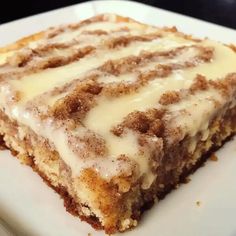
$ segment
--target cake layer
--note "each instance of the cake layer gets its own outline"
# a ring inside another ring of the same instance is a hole
[[[179,182],[182,176],[194,167],[208,151],[221,145],[224,140],[235,133],[236,75],[236,54],[234,48],[208,39],[200,40],[179,32],[174,28],[159,28],[142,24],[130,19],[110,14],[105,14],[74,24],[52,28],[11,45],[0,50],[0,90],[1,132],[8,147],[16,151],[21,159],[31,159],[35,167],[54,187],[65,190],[73,201],[73,211],[102,227],[108,232],[122,231],[137,224],[141,209],[146,203],[153,201]]]

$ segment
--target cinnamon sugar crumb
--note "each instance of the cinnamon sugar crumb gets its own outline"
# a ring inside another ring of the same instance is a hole
[[[218,161],[218,158],[215,154],[214,152],[210,157],[210,160],[213,161]]]
[[[112,128],[111,132],[115,135],[119,136],[123,133],[125,128],[127,128],[133,130],[142,134],[146,133],[150,135],[154,135],[158,136],[158,137],[162,135],[164,130],[164,125],[162,120],[162,116],[163,116],[165,111],[160,109],[150,109],[145,112],[137,111],[132,112],[126,116],[122,123]]]
[[[99,36],[102,35],[106,35],[109,33],[103,30],[101,30],[97,29],[99,30],[86,31],[86,30],[82,32],[82,34],[95,35]]]
[[[203,47],[199,48],[203,51],[202,52],[200,56],[200,59],[204,61],[204,62],[208,62],[213,58],[214,48],[212,47],[207,47],[203,48],[205,47],[201,48]]]
[[[168,105],[176,103],[180,101],[181,97],[180,92],[178,91],[171,91],[164,93],[161,97],[159,101],[160,104],[164,105]]]
[[[220,80],[209,80],[209,84],[215,89],[219,90],[223,96],[229,96],[230,94],[233,90],[232,87],[233,89],[236,85],[236,73],[229,73],[224,79]]]
[[[203,90],[207,90],[209,86],[205,76],[198,74],[197,74],[192,85],[191,84],[190,91],[191,93],[195,93],[196,91]]]
[[[140,36],[141,35],[135,35],[123,36],[119,36],[121,37],[111,39],[104,43],[106,44],[108,48],[113,49],[122,46],[124,47],[128,45],[133,42],[138,41],[144,42],[149,41],[150,41],[157,38],[161,36],[160,32],[155,34],[148,34]]]
[[[152,79],[159,77],[161,78],[166,77],[172,72],[172,70],[171,66],[165,65],[157,65],[155,69],[156,70],[150,70],[145,72],[139,73],[139,80],[145,82],[146,82]]]
[[[201,205],[201,202],[200,201],[196,201],[196,205],[199,206]]]

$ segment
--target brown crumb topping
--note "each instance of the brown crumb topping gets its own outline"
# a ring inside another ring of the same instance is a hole
[[[226,97],[230,96],[231,93],[235,90],[236,84],[236,73],[230,73],[232,74],[228,74],[224,79],[218,80],[209,80],[209,85],[213,88],[220,91],[222,95]]]
[[[100,93],[102,89],[99,85],[95,80],[91,80],[89,81],[81,82],[73,91],[61,99],[58,100],[53,106],[50,111],[53,116],[58,119],[64,119],[69,117],[71,118],[75,117],[76,119],[81,118],[96,104],[95,97]]]
[[[208,81],[207,81],[205,76],[198,74],[197,74],[195,78],[193,83],[190,88],[190,91],[192,94],[196,92],[196,91],[203,90],[207,90],[209,88]]]
[[[103,85],[103,88],[101,94],[106,96],[109,97],[118,97],[124,95],[130,94],[137,91],[141,86],[141,84],[139,83],[125,83],[119,82],[121,83],[112,83],[108,85]]]
[[[87,130],[85,135],[82,137],[77,136],[73,135],[69,135],[69,143],[68,143],[74,153],[78,155],[82,159],[94,157],[92,158],[98,158],[106,156],[107,152],[107,149],[106,144],[103,138],[100,136],[88,130]],[[81,145],[76,145],[76,143],[78,143]]]
[[[113,49],[121,46],[124,47],[128,46],[130,43],[138,41],[144,42],[151,41],[157,38],[162,36],[159,32],[154,34],[138,35],[120,36],[120,37],[107,40],[105,43],[105,44],[109,49]]]
[[[160,104],[163,105],[168,105],[179,102],[181,99],[181,91],[167,91],[169,92],[165,92],[161,97],[159,101]]]
[[[171,75],[172,69],[173,69],[171,65],[162,65],[160,64],[155,66],[155,70],[151,70],[142,72],[139,72],[138,79],[141,83],[146,83],[146,82],[155,78],[162,78],[167,77],[170,73]]]
[[[205,62],[210,62],[213,57],[214,52],[214,48],[212,47],[199,47],[199,50],[201,50],[200,59],[201,60]]]
[[[164,116],[165,110],[159,109],[160,110],[156,109],[152,108],[154,109],[149,109],[148,111],[144,112],[139,111],[135,111],[126,116],[122,123],[115,127],[113,127],[111,131],[117,136],[121,136],[125,129],[127,128],[133,130],[142,134],[145,133],[150,135],[154,135],[159,136],[163,133],[163,129],[164,129],[162,120],[160,119]]]

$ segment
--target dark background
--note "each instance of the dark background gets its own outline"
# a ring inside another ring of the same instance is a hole
[[[147,4],[191,16],[208,21],[236,29],[236,0],[148,0],[146,1],[139,1]],[[46,11],[78,3],[84,1],[72,0],[8,0],[4,0],[1,2],[0,13],[0,24],[6,22],[21,18],[27,16]]]

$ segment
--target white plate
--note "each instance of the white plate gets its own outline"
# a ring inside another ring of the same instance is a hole
[[[139,226],[134,230],[123,235],[132,236],[153,235],[166,236],[236,236],[236,231],[236,139],[227,144],[216,154],[220,159],[216,162],[208,162],[204,168],[200,168],[191,178],[191,183],[183,185],[177,190],[173,191],[162,201],[145,214]],[[87,236],[88,232],[95,236],[104,235],[104,232],[96,232],[87,224],[65,212],[63,202],[56,193],[45,184],[29,167],[21,165],[17,159],[12,157],[7,151],[1,151],[0,156],[0,215],[8,224],[18,235],[43,236]],[[0,26],[0,45],[4,45],[28,34],[36,32],[50,26],[70,22],[75,22],[102,12],[112,12],[131,17],[143,22],[161,26],[166,25],[170,26],[175,25],[182,31],[202,37],[207,36],[214,39],[226,42],[236,42],[236,31],[201,21],[137,3],[126,1],[99,1],[85,3],[30,17],[9,23]],[[195,203],[200,200],[200,207]]]

